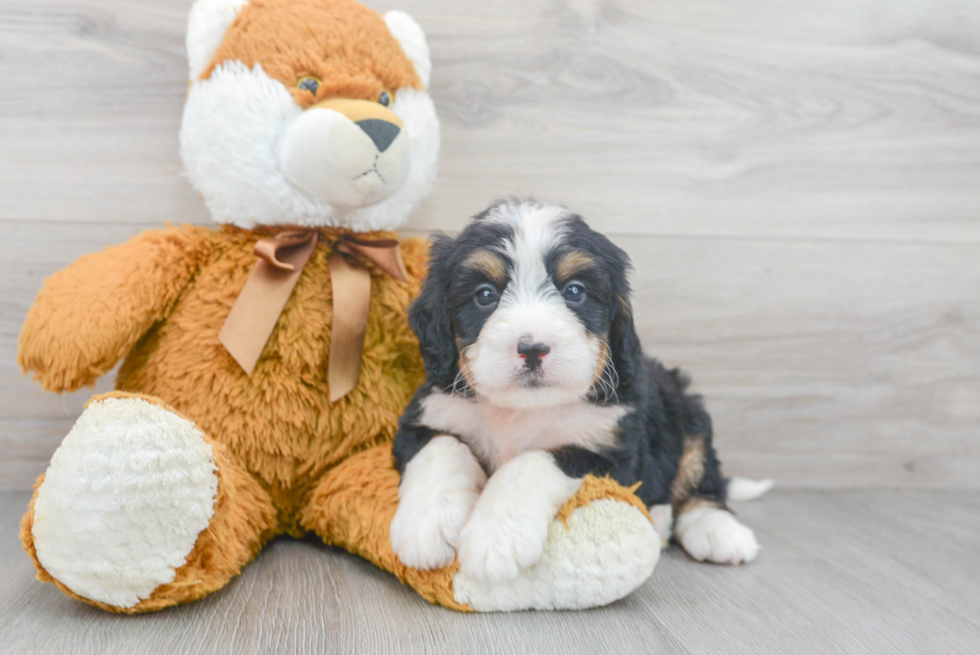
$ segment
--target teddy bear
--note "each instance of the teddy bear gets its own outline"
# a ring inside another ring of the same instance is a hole
[[[428,601],[461,611],[591,607],[628,595],[651,574],[661,543],[646,509],[633,493],[606,479],[589,478],[554,520],[542,560],[505,585],[460,577],[457,564],[434,570],[409,569],[393,553],[388,530],[398,504],[399,479],[390,450],[398,419],[424,375],[417,341],[408,325],[407,310],[425,276],[427,244],[419,239],[398,240],[395,232],[434,186],[439,148],[439,122],[428,90],[431,66],[425,34],[404,12],[377,13],[350,0],[198,0],[191,9],[187,33],[189,85],[179,138],[185,171],[218,226],[170,226],[81,258],[45,281],[26,317],[19,343],[18,363],[46,389],[65,393],[90,385],[120,362],[115,391],[92,397],[38,481],[20,530],[23,544],[44,580],[71,597],[113,612],[141,613],[199,599],[225,586],[274,536],[316,534],[394,574]]]

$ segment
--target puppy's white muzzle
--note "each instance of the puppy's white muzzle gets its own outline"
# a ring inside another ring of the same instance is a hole
[[[534,408],[554,406],[580,400],[590,389],[599,354],[597,342],[589,338],[582,325],[560,301],[545,301],[502,306],[487,320],[475,344],[468,349],[466,356],[475,390],[496,405],[514,408]]]
[[[343,113],[330,108],[312,107],[301,114],[287,127],[279,152],[280,169],[284,177],[296,187],[312,196],[336,206],[353,209],[376,204],[392,196],[403,184],[408,174],[411,162],[408,138],[401,126],[381,118],[368,118],[355,121]]]

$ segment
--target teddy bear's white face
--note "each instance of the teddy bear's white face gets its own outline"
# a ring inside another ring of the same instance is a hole
[[[431,98],[425,90],[431,65],[422,29],[406,13],[388,12],[383,23],[403,52],[401,77],[390,72],[386,56],[367,45],[369,52],[312,61],[290,52],[290,58],[276,56],[281,48],[249,35],[261,29],[268,16],[257,11],[241,18],[252,21],[244,36],[228,32],[237,15],[248,5],[240,0],[198,0],[191,12],[187,40],[191,82],[181,128],[181,154],[188,179],[201,194],[215,221],[250,228],[262,225],[330,226],[362,231],[398,228],[431,190],[436,174],[439,145],[439,124]],[[351,11],[350,0],[301,0],[312,22],[334,10]],[[413,69],[421,83],[385,88],[385,80],[405,80],[404,68]],[[295,43],[295,37],[276,34],[281,43]],[[306,50],[319,54],[316,43]],[[302,12],[291,20],[304,21]],[[262,46],[274,54],[263,54]]]

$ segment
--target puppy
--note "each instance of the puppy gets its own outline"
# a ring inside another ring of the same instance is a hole
[[[456,239],[441,234],[433,240],[429,277],[410,311],[410,322],[419,339],[427,376],[401,419],[393,452],[401,477],[399,506],[391,526],[392,547],[405,564],[422,569],[441,567],[458,558],[464,574],[487,581],[508,581],[541,558],[550,522],[588,474],[610,476],[625,487],[642,482],[636,493],[651,509],[665,539],[674,514],[674,536],[693,559],[732,564],[752,561],[760,550],[753,532],[736,520],[726,507],[727,483],[712,445],[712,424],[698,397],[686,393],[687,377],[643,355],[631,313],[628,255],[563,207],[530,201],[503,201],[482,212]]]

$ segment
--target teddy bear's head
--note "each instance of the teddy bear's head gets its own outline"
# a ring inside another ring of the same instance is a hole
[[[261,225],[285,225],[342,227],[360,231],[397,228],[429,193],[435,179],[439,145],[439,123],[427,89],[431,65],[424,34],[416,22],[404,12],[392,11],[383,16],[350,0],[197,0],[191,11],[187,35],[190,85],[182,122],[181,153],[186,173],[217,222],[251,228]]]

